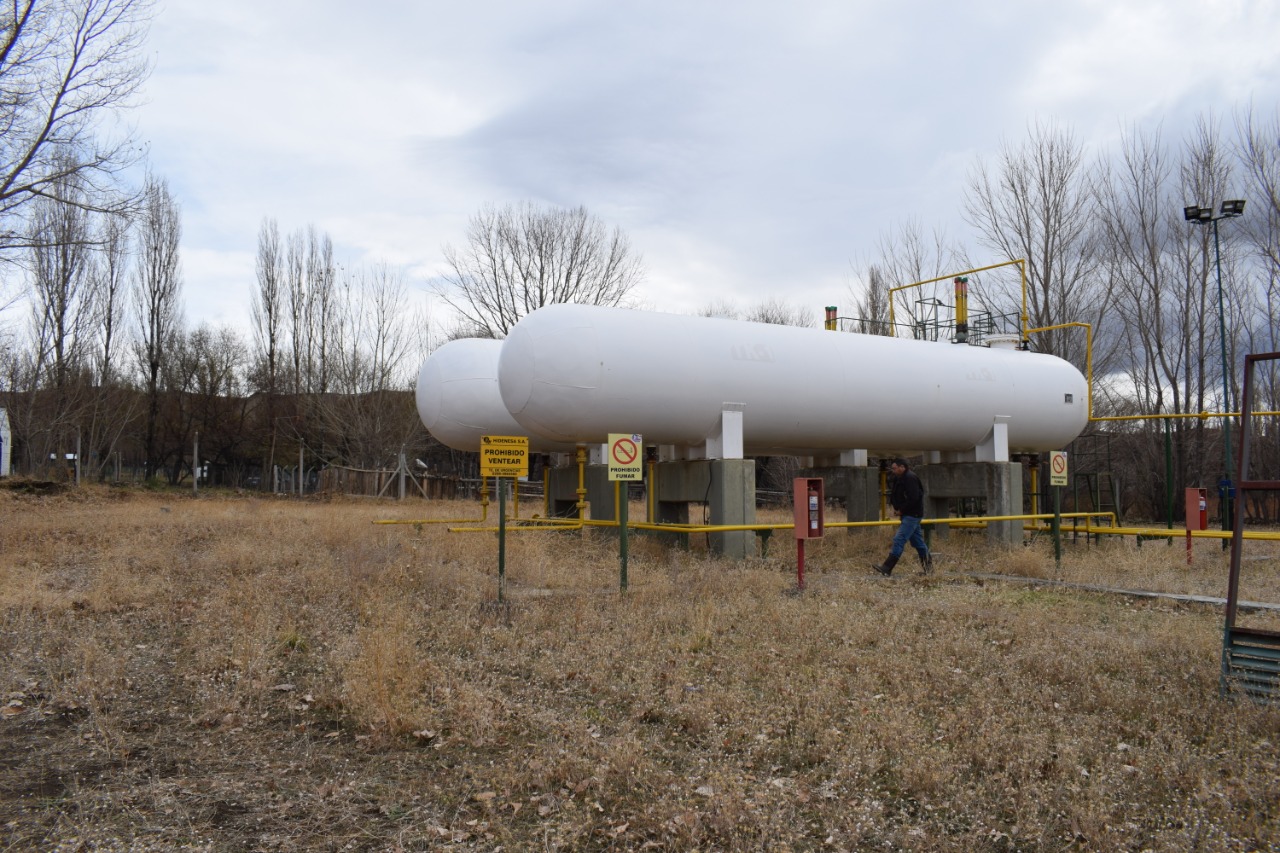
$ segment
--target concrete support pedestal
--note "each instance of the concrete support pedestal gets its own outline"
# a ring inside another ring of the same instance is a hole
[[[742,525],[755,523],[755,461],[750,459],[716,459],[704,460],[663,462],[654,466],[654,488],[659,522],[687,523],[689,519],[689,503],[709,503],[709,523],[713,525]],[[752,531],[730,531],[709,534],[708,541],[710,551],[735,559],[742,559],[756,554],[756,534]]]
[[[586,465],[583,478],[590,518],[600,520],[611,520],[617,518],[613,484],[608,479],[608,471],[606,465]],[[578,468],[574,466],[548,469],[546,482],[551,515],[557,517],[577,517]]]
[[[1016,462],[970,462],[926,465],[915,470],[925,488],[927,517],[945,517],[949,500],[953,498],[984,497],[986,501],[986,514],[992,516],[1018,515],[1023,513],[1022,476],[1021,464]],[[986,529],[990,541],[1019,546],[1023,540],[1023,522],[1019,521],[991,522]],[[935,538],[947,538],[950,526],[944,524],[933,525]]]

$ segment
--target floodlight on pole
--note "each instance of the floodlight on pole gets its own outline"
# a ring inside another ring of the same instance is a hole
[[[1214,235],[1215,265],[1218,294],[1221,357],[1223,380],[1223,412],[1231,412],[1230,389],[1230,368],[1227,355],[1224,300],[1221,269],[1219,230],[1219,221],[1240,216],[1244,213],[1245,199],[1234,199],[1221,202],[1219,213],[1215,215],[1212,206],[1204,207],[1193,205],[1184,207],[1184,219],[1194,224],[1212,223]],[[1220,485],[1221,513],[1223,530],[1231,530],[1233,526],[1232,510],[1233,488],[1232,478],[1233,458],[1229,417],[1224,416],[1223,421],[1225,474]],[[1223,545],[1224,549],[1230,544],[1225,539]]]

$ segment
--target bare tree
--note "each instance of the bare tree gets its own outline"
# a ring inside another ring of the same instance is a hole
[[[117,374],[116,361],[125,322],[124,315],[129,289],[128,273],[130,248],[129,221],[122,215],[110,215],[102,219],[97,241],[98,247],[92,271],[94,282],[93,290],[97,300],[96,311],[100,334],[98,351],[97,380],[99,385],[105,387],[112,384]]]
[[[853,331],[864,334],[890,335],[889,321],[889,286],[880,267],[873,264],[868,267],[865,287],[861,293],[857,293],[850,286],[850,295],[854,301],[855,327]]]
[[[292,378],[290,388],[294,393],[303,393],[309,368],[311,310],[311,302],[307,287],[306,268],[306,247],[304,232],[295,232],[286,239],[284,267],[285,273],[292,366]]]
[[[165,365],[169,348],[182,326],[180,298],[182,279],[179,249],[182,231],[180,210],[164,180],[149,175],[144,190],[144,207],[140,223],[138,264],[136,272],[135,304],[139,335],[137,350],[148,402],[144,441],[147,477],[153,476],[159,468],[160,460],[157,439],[161,391],[161,372]]]
[[[703,306],[698,310],[697,315],[703,317],[731,319],[738,319],[741,314],[741,310],[731,299],[719,298]]]
[[[814,325],[814,319],[810,310],[802,307],[793,306],[781,299],[769,299],[752,305],[744,312],[743,319],[751,322],[802,327],[810,327]]]
[[[94,314],[97,320],[97,334],[93,368],[96,379],[91,408],[85,417],[83,429],[87,454],[83,462],[86,476],[104,480],[111,460],[136,413],[138,397],[119,381],[119,352],[125,337],[126,311],[129,300],[129,222],[121,215],[108,215],[100,218],[91,274],[95,299]]]
[[[1117,160],[1100,168],[1097,181],[1098,215],[1105,226],[1100,232],[1100,271],[1112,284],[1114,313],[1123,323],[1124,333],[1114,337],[1119,347],[1117,369],[1124,371],[1123,398],[1112,395],[1117,413],[1183,414],[1204,411],[1213,392],[1206,366],[1215,362],[1210,347],[1214,315],[1203,275],[1188,275],[1190,258],[1203,254],[1204,235],[1195,231],[1182,217],[1185,174],[1169,154],[1158,132],[1149,135],[1136,132],[1125,133]],[[1174,483],[1204,482],[1210,471],[1205,466],[1209,437],[1204,420],[1179,420],[1144,421],[1131,428],[1146,438],[1135,444],[1134,469],[1151,472],[1135,483],[1154,507],[1172,484],[1166,481],[1161,432],[1169,431]],[[1203,161],[1203,139],[1189,146],[1186,168]]]
[[[472,327],[472,336],[501,338],[527,313],[549,304],[568,303],[614,306],[621,305],[643,276],[640,259],[632,253],[629,242],[619,229],[610,230],[584,208],[540,208],[527,202],[517,205],[484,208],[471,219],[466,246],[460,249],[446,245],[444,252],[449,267],[438,295]]]
[[[801,327],[813,326],[813,317],[808,309],[791,305],[784,300],[776,299],[763,300],[742,310],[730,300],[722,299],[704,306],[699,312],[699,316],[732,319],[739,319],[750,322]]]
[[[405,312],[406,286],[401,273],[385,264],[378,264],[369,270],[346,276],[344,283],[344,308],[337,351],[338,365],[336,391],[355,394],[402,387],[409,381],[404,361],[413,344]]]
[[[1184,412],[1186,387],[1180,380],[1188,355],[1184,335],[1188,327],[1185,280],[1177,262],[1177,247],[1189,238],[1177,199],[1174,168],[1158,133],[1148,136],[1134,131],[1123,136],[1118,162],[1099,167],[1095,188],[1098,201],[1096,214],[1105,227],[1099,230],[1099,273],[1109,281],[1116,313],[1124,322],[1126,333],[1117,337],[1121,347],[1120,359],[1128,374],[1128,383],[1142,412]]]
[[[1247,227],[1255,249],[1274,274],[1280,273],[1280,113],[1273,115],[1268,123],[1258,119],[1251,108],[1237,118],[1237,152],[1242,165],[1249,198]]]
[[[258,368],[257,386],[268,394],[275,394],[277,390],[280,350],[285,306],[283,261],[278,226],[274,219],[264,218],[259,231],[255,270],[258,288],[252,294],[252,321]]]
[[[103,120],[114,111],[128,106],[150,70],[140,54],[152,8],[151,0],[9,0],[0,7],[0,252],[25,244],[28,234],[19,223],[26,207],[39,197],[51,197],[85,209],[116,209],[123,202],[116,192],[118,171],[137,160],[138,149],[128,136],[106,135]],[[62,198],[60,191],[72,177],[80,192],[75,198]]]
[[[1029,322],[1034,328],[1074,321],[1096,322],[1103,317],[1108,302],[1104,283],[1095,274],[1092,227],[1095,212],[1081,144],[1069,130],[1035,124],[1021,147],[1005,143],[994,168],[980,162],[971,174],[965,209],[967,220],[978,230],[980,242],[1009,260],[1025,259]],[[1064,329],[1036,336],[1036,347],[1084,365],[1085,343],[1081,334]]]
[[[316,396],[316,413],[336,457],[350,465],[372,467],[389,464],[421,429],[408,394],[402,393],[411,386],[414,365],[407,364],[408,357],[416,351],[410,313],[406,309],[406,288],[402,273],[382,263],[369,270],[343,275],[338,292],[339,318],[333,350],[334,368],[332,392]]]
[[[1187,306],[1194,329],[1189,365],[1185,374],[1188,384],[1209,386],[1204,396],[1216,406],[1225,407],[1227,400],[1213,396],[1224,384],[1231,388],[1230,401],[1239,400],[1238,367],[1242,361],[1236,337],[1228,332],[1224,340],[1217,318],[1219,310],[1218,281],[1221,273],[1223,322],[1230,329],[1244,328],[1248,302],[1245,278],[1239,256],[1241,230],[1233,227],[1220,227],[1216,232],[1219,238],[1215,247],[1215,228],[1184,225],[1188,238],[1182,245],[1179,261],[1189,294]],[[1190,202],[1212,205],[1221,199],[1238,197],[1233,190],[1235,161],[1215,119],[1201,117],[1185,149],[1180,174],[1180,197]],[[1226,363],[1221,358],[1225,343]]]
[[[26,401],[31,410],[26,415],[26,441],[38,449],[40,459],[52,454],[61,460],[75,445],[81,412],[88,390],[86,371],[94,328],[93,299],[87,268],[90,254],[87,237],[90,227],[87,214],[82,208],[43,197],[31,208],[30,269],[31,344],[35,383]],[[77,195],[75,187],[59,186],[64,197]]]
[[[313,226],[309,226],[307,232],[307,254],[306,269],[309,299],[311,306],[311,319],[309,339],[311,354],[311,378],[308,386],[322,395],[328,390],[330,382],[332,336],[334,331],[334,319],[333,315],[336,274],[332,241],[328,234],[321,234]]]
[[[293,372],[292,389],[298,393],[323,393],[329,385],[329,352],[333,321],[331,308],[334,296],[335,267],[331,237],[316,231],[314,225],[289,235],[286,241],[284,256],[284,276],[288,326]]]
[[[87,356],[95,325],[95,297],[92,291],[93,279],[89,274],[91,225],[88,213],[76,201],[82,197],[73,176],[55,184],[58,198],[41,198],[33,207],[31,243],[31,290],[37,357],[46,370],[46,383],[59,397],[58,410],[66,417],[74,373],[87,365]]]
[[[1260,310],[1253,314],[1259,320],[1251,330],[1250,338],[1258,342],[1255,351],[1275,351],[1280,348],[1280,258],[1280,113],[1275,113],[1268,122],[1257,119],[1251,107],[1236,119],[1237,151],[1242,168],[1248,202],[1247,216],[1232,225],[1242,229],[1249,239],[1259,264],[1261,285],[1257,294]],[[1272,400],[1272,408],[1280,401]]]
[[[883,306],[874,306],[883,313],[879,318],[869,318],[860,305],[859,311],[864,319],[878,319],[884,321],[879,334],[894,334],[890,326],[890,289],[923,281],[962,270],[967,264],[960,249],[940,229],[927,236],[919,220],[909,219],[894,226],[877,239],[877,260],[868,267],[865,277],[869,288],[880,291],[883,297],[873,297],[870,289],[865,298],[883,298]],[[940,313],[949,315],[954,306],[946,301],[952,294],[950,286],[935,283],[919,289],[910,288],[893,295],[893,319],[895,324],[908,326],[917,335],[925,334],[925,327],[942,319]]]
[[[1269,121],[1261,121],[1250,109],[1237,119],[1237,148],[1242,167],[1249,207],[1244,218],[1233,223],[1233,227],[1244,227],[1253,249],[1258,283],[1252,294],[1255,304],[1245,338],[1251,352],[1280,352],[1280,113],[1273,113]],[[1258,410],[1280,411],[1280,367],[1273,362],[1261,362],[1256,366],[1255,387]],[[1254,478],[1259,479],[1280,479],[1280,448],[1274,440],[1266,440],[1260,435],[1256,442]],[[1251,518],[1274,522],[1277,511],[1273,508],[1269,517],[1257,492],[1252,494],[1246,511]],[[1259,426],[1274,435],[1279,425],[1276,418],[1268,418]]]
[[[245,441],[246,408],[243,404],[244,370],[247,363],[247,348],[236,331],[229,327],[213,327],[203,324],[190,332],[176,331],[162,373],[166,396],[160,430],[161,440],[160,456],[166,464],[170,484],[176,484],[202,461],[227,462]],[[195,433],[199,433],[201,460],[188,459]]]

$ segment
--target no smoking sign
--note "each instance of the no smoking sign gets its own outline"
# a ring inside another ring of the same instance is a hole
[[[622,481],[638,481],[642,479],[642,437],[638,434],[608,434],[608,479]]]
[[[1067,453],[1062,451],[1054,451],[1050,453],[1050,485],[1055,486],[1064,486],[1068,485],[1068,468]]]

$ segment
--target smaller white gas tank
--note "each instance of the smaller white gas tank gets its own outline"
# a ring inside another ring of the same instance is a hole
[[[458,339],[442,345],[425,360],[419,371],[415,394],[417,411],[423,424],[438,441],[454,450],[477,452],[483,435],[530,435],[511,416],[501,399],[497,374],[502,341],[489,339]],[[540,452],[573,450],[574,445],[530,436],[530,449]]]

